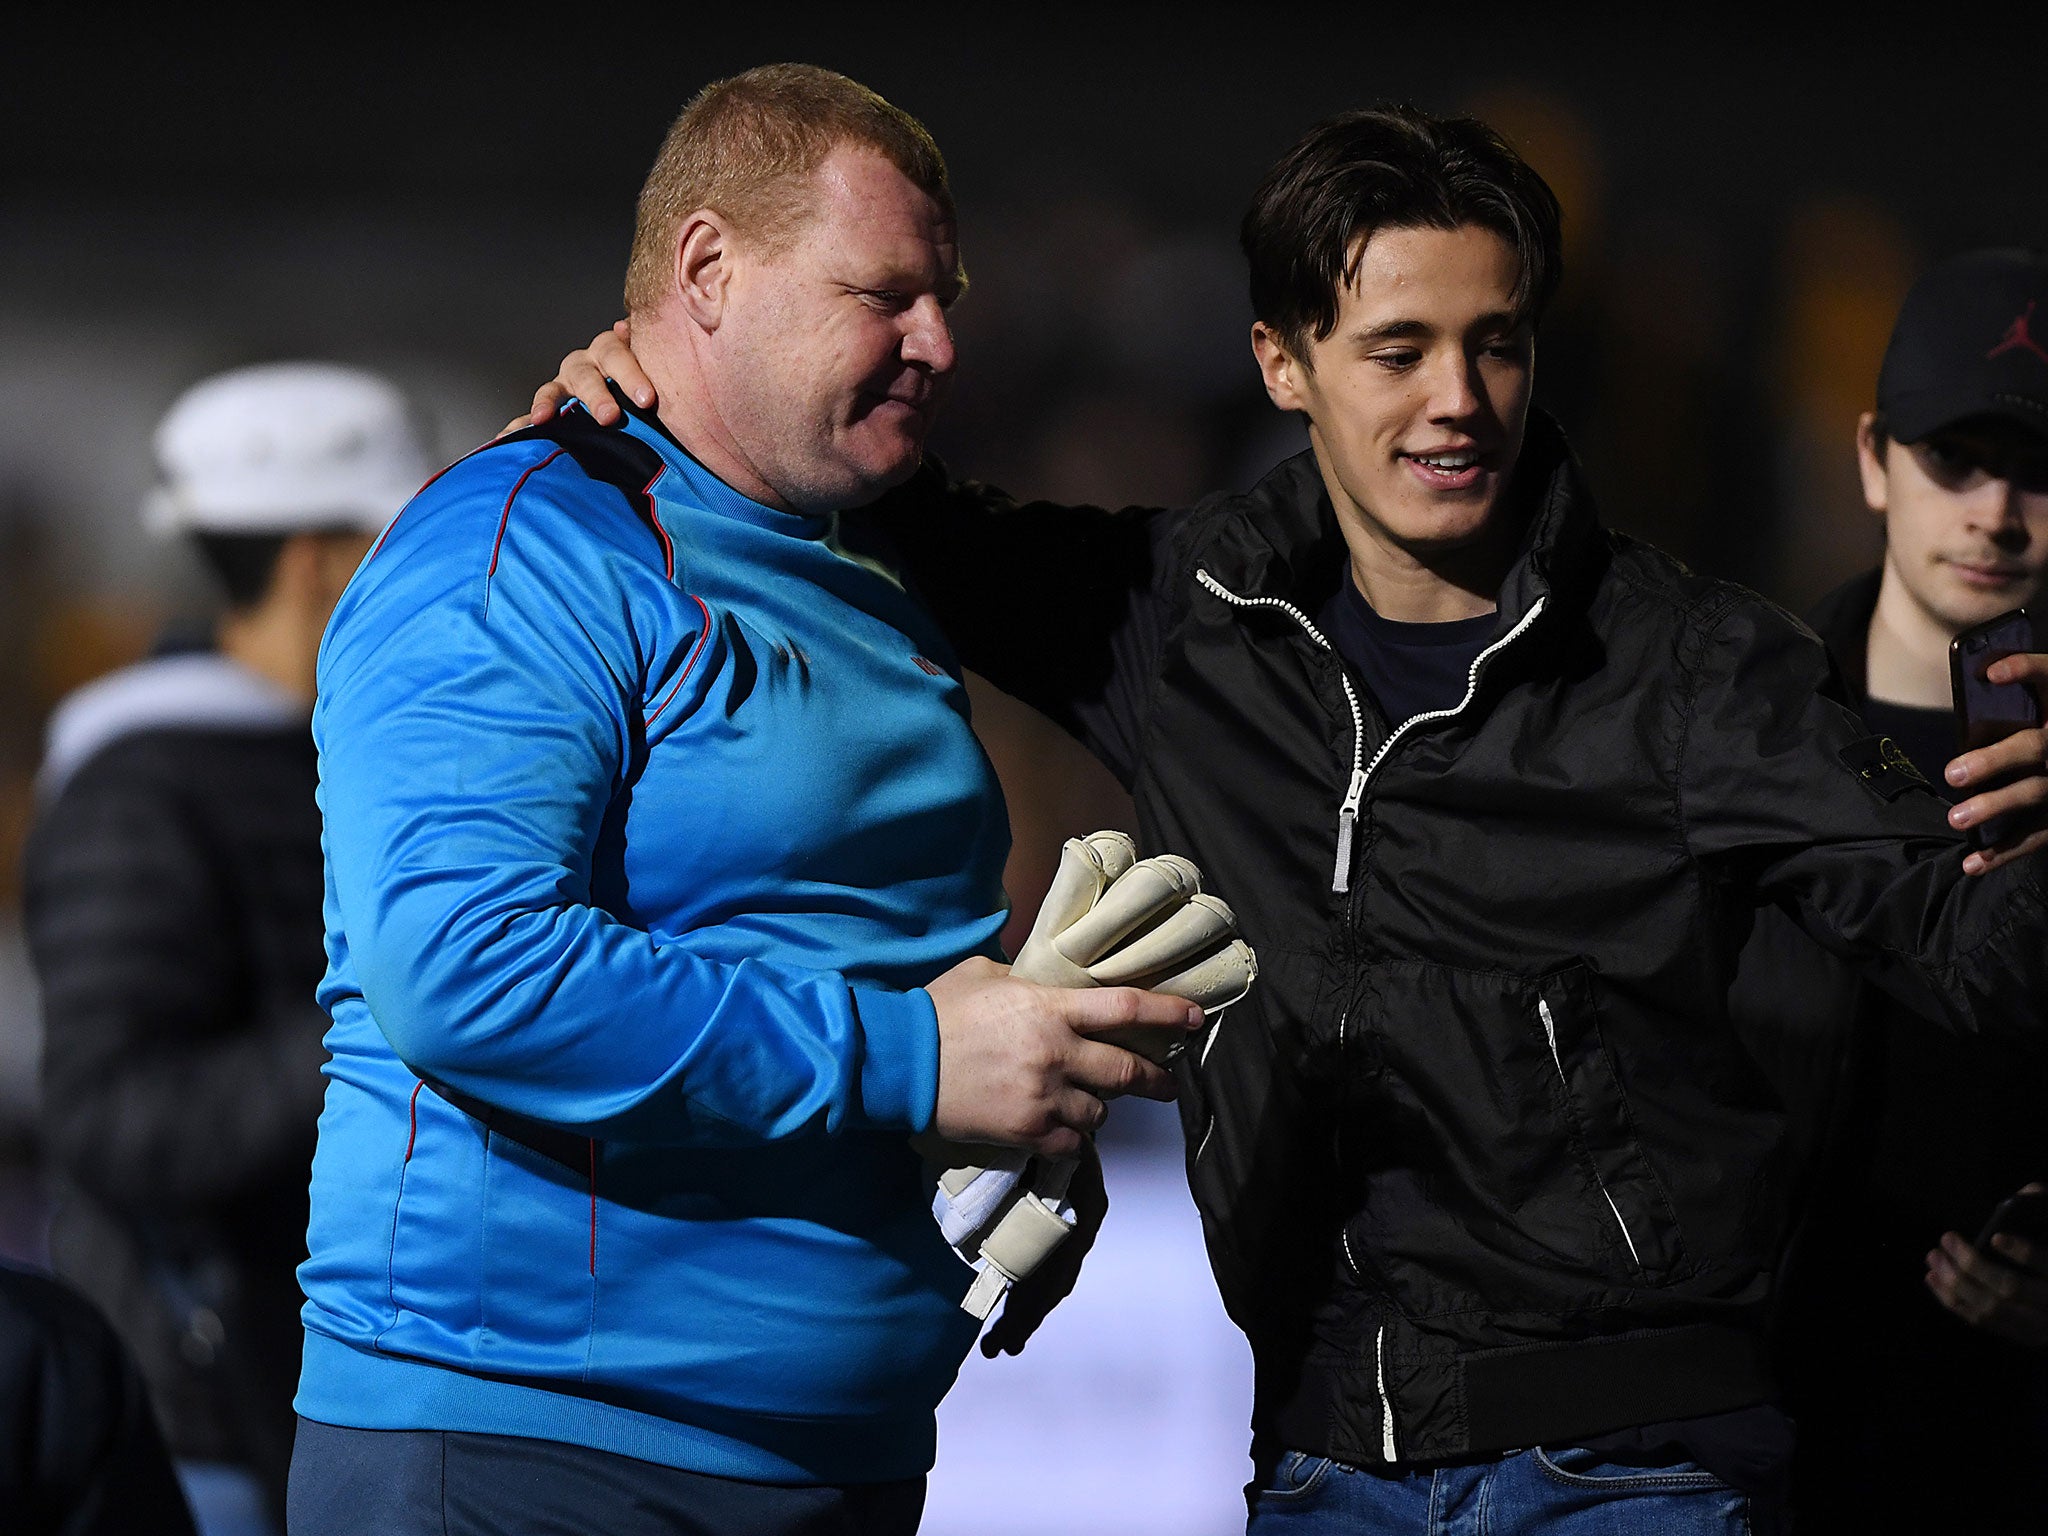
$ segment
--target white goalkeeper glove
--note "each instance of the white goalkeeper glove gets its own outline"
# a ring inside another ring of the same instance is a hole
[[[1221,900],[1201,892],[1201,876],[1192,862],[1172,854],[1139,861],[1130,837],[1107,830],[1065,843],[1058,870],[1010,974],[1022,980],[1059,987],[1133,986],[1194,1001],[1204,1009],[1212,1032],[1222,1010],[1244,997],[1256,975],[1255,953],[1235,933],[1234,916]],[[1074,1228],[1075,1216],[1066,1194],[1078,1160],[1040,1157],[1021,1150],[971,1146],[926,1137],[919,1142],[928,1159],[943,1168],[932,1208],[947,1241],[980,1272],[961,1305],[977,1318],[986,1318],[1009,1286],[1037,1269]],[[1180,1030],[1133,1028],[1096,1036],[1162,1062],[1187,1043]]]

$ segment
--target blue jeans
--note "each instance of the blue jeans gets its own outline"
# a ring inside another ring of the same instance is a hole
[[[1251,1510],[1247,1536],[1367,1536],[1524,1536],[1743,1536],[1776,1528],[1748,1497],[1692,1463],[1646,1468],[1611,1463],[1584,1449],[1543,1450],[1539,1447],[1480,1463],[1425,1469],[1364,1469],[1298,1452],[1284,1453],[1270,1478],[1247,1489]]]

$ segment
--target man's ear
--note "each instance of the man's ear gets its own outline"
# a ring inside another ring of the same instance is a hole
[[[1887,514],[1889,500],[1888,439],[1880,439],[1876,431],[1876,415],[1872,412],[1864,412],[1859,419],[1856,432],[1856,444],[1859,470],[1864,499],[1870,511],[1881,518]]]
[[[1288,350],[1275,330],[1263,321],[1256,321],[1251,330],[1252,348],[1268,395],[1276,406],[1285,411],[1307,411],[1307,403],[1302,390],[1303,377],[1308,371]]]
[[[682,223],[676,248],[675,291],[685,313],[704,330],[715,331],[721,320],[733,272],[735,250],[732,230],[722,216],[707,208],[690,214]]]

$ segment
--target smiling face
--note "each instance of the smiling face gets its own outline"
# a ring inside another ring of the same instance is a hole
[[[1873,417],[1864,417],[1859,434],[1859,455],[1866,502],[1886,519],[1886,584],[1895,583],[1925,617],[1950,635],[2034,600],[2048,566],[2048,440],[2017,426],[1986,419],[1960,422],[1911,445],[1875,438]]]
[[[1254,344],[1269,393],[1278,406],[1308,416],[1311,443],[1352,552],[1354,572],[1369,601],[1388,612],[1374,585],[1445,581],[1488,605],[1503,561],[1491,553],[1506,531],[1499,509],[1520,448],[1533,378],[1533,336],[1514,305],[1520,264],[1511,243],[1489,229],[1469,225],[1451,229],[1396,227],[1374,231],[1358,256],[1355,276],[1340,295],[1335,327],[1300,359],[1289,356],[1271,327],[1255,326]]]
[[[956,356],[945,312],[962,288],[955,231],[941,207],[879,152],[844,144],[831,152],[813,175],[813,211],[791,240],[780,248],[738,240],[718,327],[719,411],[736,447],[762,485],[791,510],[822,512],[860,505],[912,475],[953,374]]]

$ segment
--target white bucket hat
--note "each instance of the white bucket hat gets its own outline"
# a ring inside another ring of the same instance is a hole
[[[156,429],[154,447],[162,483],[144,499],[143,522],[154,531],[279,534],[346,527],[379,532],[417,491],[432,470],[402,394],[387,381],[361,370],[328,363],[278,363],[238,369],[204,380],[181,396]]]

